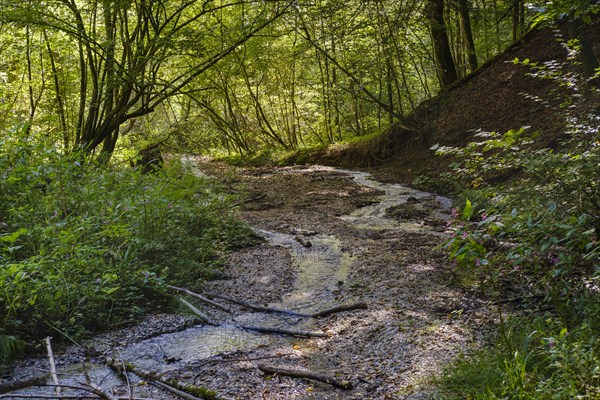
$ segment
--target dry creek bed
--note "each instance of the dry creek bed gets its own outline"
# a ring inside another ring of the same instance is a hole
[[[228,304],[235,317],[210,307],[202,308],[213,320],[226,322],[224,328],[196,324],[194,318],[174,315],[151,315],[136,326],[96,337],[85,345],[99,355],[96,361],[117,356],[169,378],[209,388],[225,399],[434,399],[436,391],[430,379],[458,354],[477,345],[493,322],[481,300],[467,294],[452,282],[451,268],[435,249],[443,240],[449,200],[398,185],[377,183],[366,174],[318,166],[233,170],[229,167],[202,164],[201,168],[224,182],[231,190],[243,193],[240,215],[265,237],[265,243],[233,253],[222,278],[209,283],[209,290],[254,303],[310,313],[337,305],[366,302],[369,309],[344,312],[317,319],[262,315]],[[257,369],[258,363],[323,373],[353,383],[353,390],[344,390],[310,380],[266,374]],[[269,326],[325,332],[328,338],[301,338],[240,331],[235,324]],[[128,396],[128,386],[105,367],[91,367],[91,375],[117,396]],[[130,384],[134,397],[169,399],[176,397],[130,374]],[[55,354],[59,370],[72,369],[83,360],[83,350],[73,347]],[[47,369],[45,358],[23,361],[15,370],[16,376]],[[77,372],[72,372],[70,379],[77,382]]]

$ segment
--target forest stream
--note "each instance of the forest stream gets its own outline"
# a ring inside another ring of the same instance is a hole
[[[264,239],[265,243],[233,253],[222,278],[207,283],[208,290],[262,306],[292,311],[288,313],[255,312],[214,298],[234,311],[230,314],[201,303],[194,303],[219,326],[212,326],[187,317],[158,315],[149,317],[137,326],[97,337],[84,344],[95,355],[87,359],[79,346],[55,353],[61,384],[84,382],[83,361],[92,380],[107,392],[123,398],[174,399],[178,397],[130,373],[128,383],[103,364],[107,358],[117,359],[166,378],[214,390],[220,399],[428,399],[434,391],[427,378],[441,371],[445,363],[479,339],[489,321],[472,299],[450,283],[451,268],[434,248],[442,242],[451,203],[449,199],[400,185],[377,182],[367,173],[315,166],[272,169],[240,169],[233,174],[213,167],[208,171],[236,191],[241,190],[245,193],[241,214]],[[325,374],[352,384],[352,390],[344,390],[310,380],[266,374],[256,368],[259,363]],[[31,375],[46,369],[47,359],[23,361],[14,371],[19,377]],[[258,332],[241,327],[261,327],[327,334],[313,338]],[[315,318],[293,314],[313,314],[336,306],[359,303],[368,307]],[[36,390],[24,389],[10,395],[54,395],[53,387]],[[81,394],[65,389],[62,394]]]

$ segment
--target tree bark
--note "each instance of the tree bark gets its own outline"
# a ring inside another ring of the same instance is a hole
[[[464,37],[465,49],[467,54],[467,58],[470,71],[468,72],[472,72],[478,67],[478,63],[476,53],[470,18],[469,9],[469,4],[468,0],[459,0],[459,9],[462,32]]]
[[[457,80],[457,74],[451,50],[444,18],[444,0],[428,0],[427,11],[434,51],[437,72],[440,83],[443,88]]]

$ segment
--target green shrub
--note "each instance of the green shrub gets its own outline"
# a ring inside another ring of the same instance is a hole
[[[598,335],[599,319],[597,314],[571,330],[563,327],[561,321],[550,316],[540,317],[532,321],[525,318],[518,318],[506,324],[495,346],[468,356],[461,356],[452,364],[447,367],[440,381],[440,397],[444,399],[521,399],[525,400],[564,399],[596,399],[600,397],[600,341]]]
[[[479,141],[462,148],[439,148],[440,153],[451,154],[464,161],[455,165],[455,174],[466,189],[462,195],[463,207],[454,210],[448,226],[454,230],[452,237],[443,245],[455,267],[456,275],[469,284],[478,284],[492,296],[521,298],[526,306],[528,297],[543,298],[537,305],[549,310],[544,315],[534,311],[534,318],[517,317],[501,324],[495,346],[460,359],[448,369],[440,383],[446,398],[497,399],[600,399],[600,305],[600,179],[600,132],[598,128],[599,115],[586,106],[600,97],[598,90],[589,86],[567,66],[554,63],[539,65],[527,60],[521,63],[532,68],[534,76],[558,82],[567,95],[562,101],[566,130],[559,146],[545,147],[542,134],[530,133],[524,128],[503,133],[478,132]]]
[[[0,342],[8,344],[45,335],[54,328],[71,335],[78,335],[90,330],[103,329],[132,320],[146,310],[156,310],[169,304],[164,283],[193,287],[200,285],[222,266],[224,253],[231,248],[251,244],[256,238],[248,227],[236,219],[233,199],[212,180],[195,176],[188,168],[175,161],[156,174],[146,174],[127,168],[102,168],[64,157],[13,132],[0,141],[0,287]]]

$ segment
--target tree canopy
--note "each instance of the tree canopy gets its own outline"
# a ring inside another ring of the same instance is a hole
[[[527,24],[535,20],[535,8],[525,8],[523,3],[505,0],[417,1],[320,1],[308,3],[278,0],[263,1],[137,0],[31,0],[20,2],[0,1],[1,62],[0,67],[2,106],[1,129],[8,129],[16,123],[27,123],[29,132],[52,136],[63,153],[82,152],[107,160],[119,148],[141,148],[164,141],[177,148],[196,151],[221,150],[248,155],[266,148],[292,149],[302,145],[327,145],[346,138],[380,131],[402,119],[420,103],[446,85],[467,74],[523,34]]]

